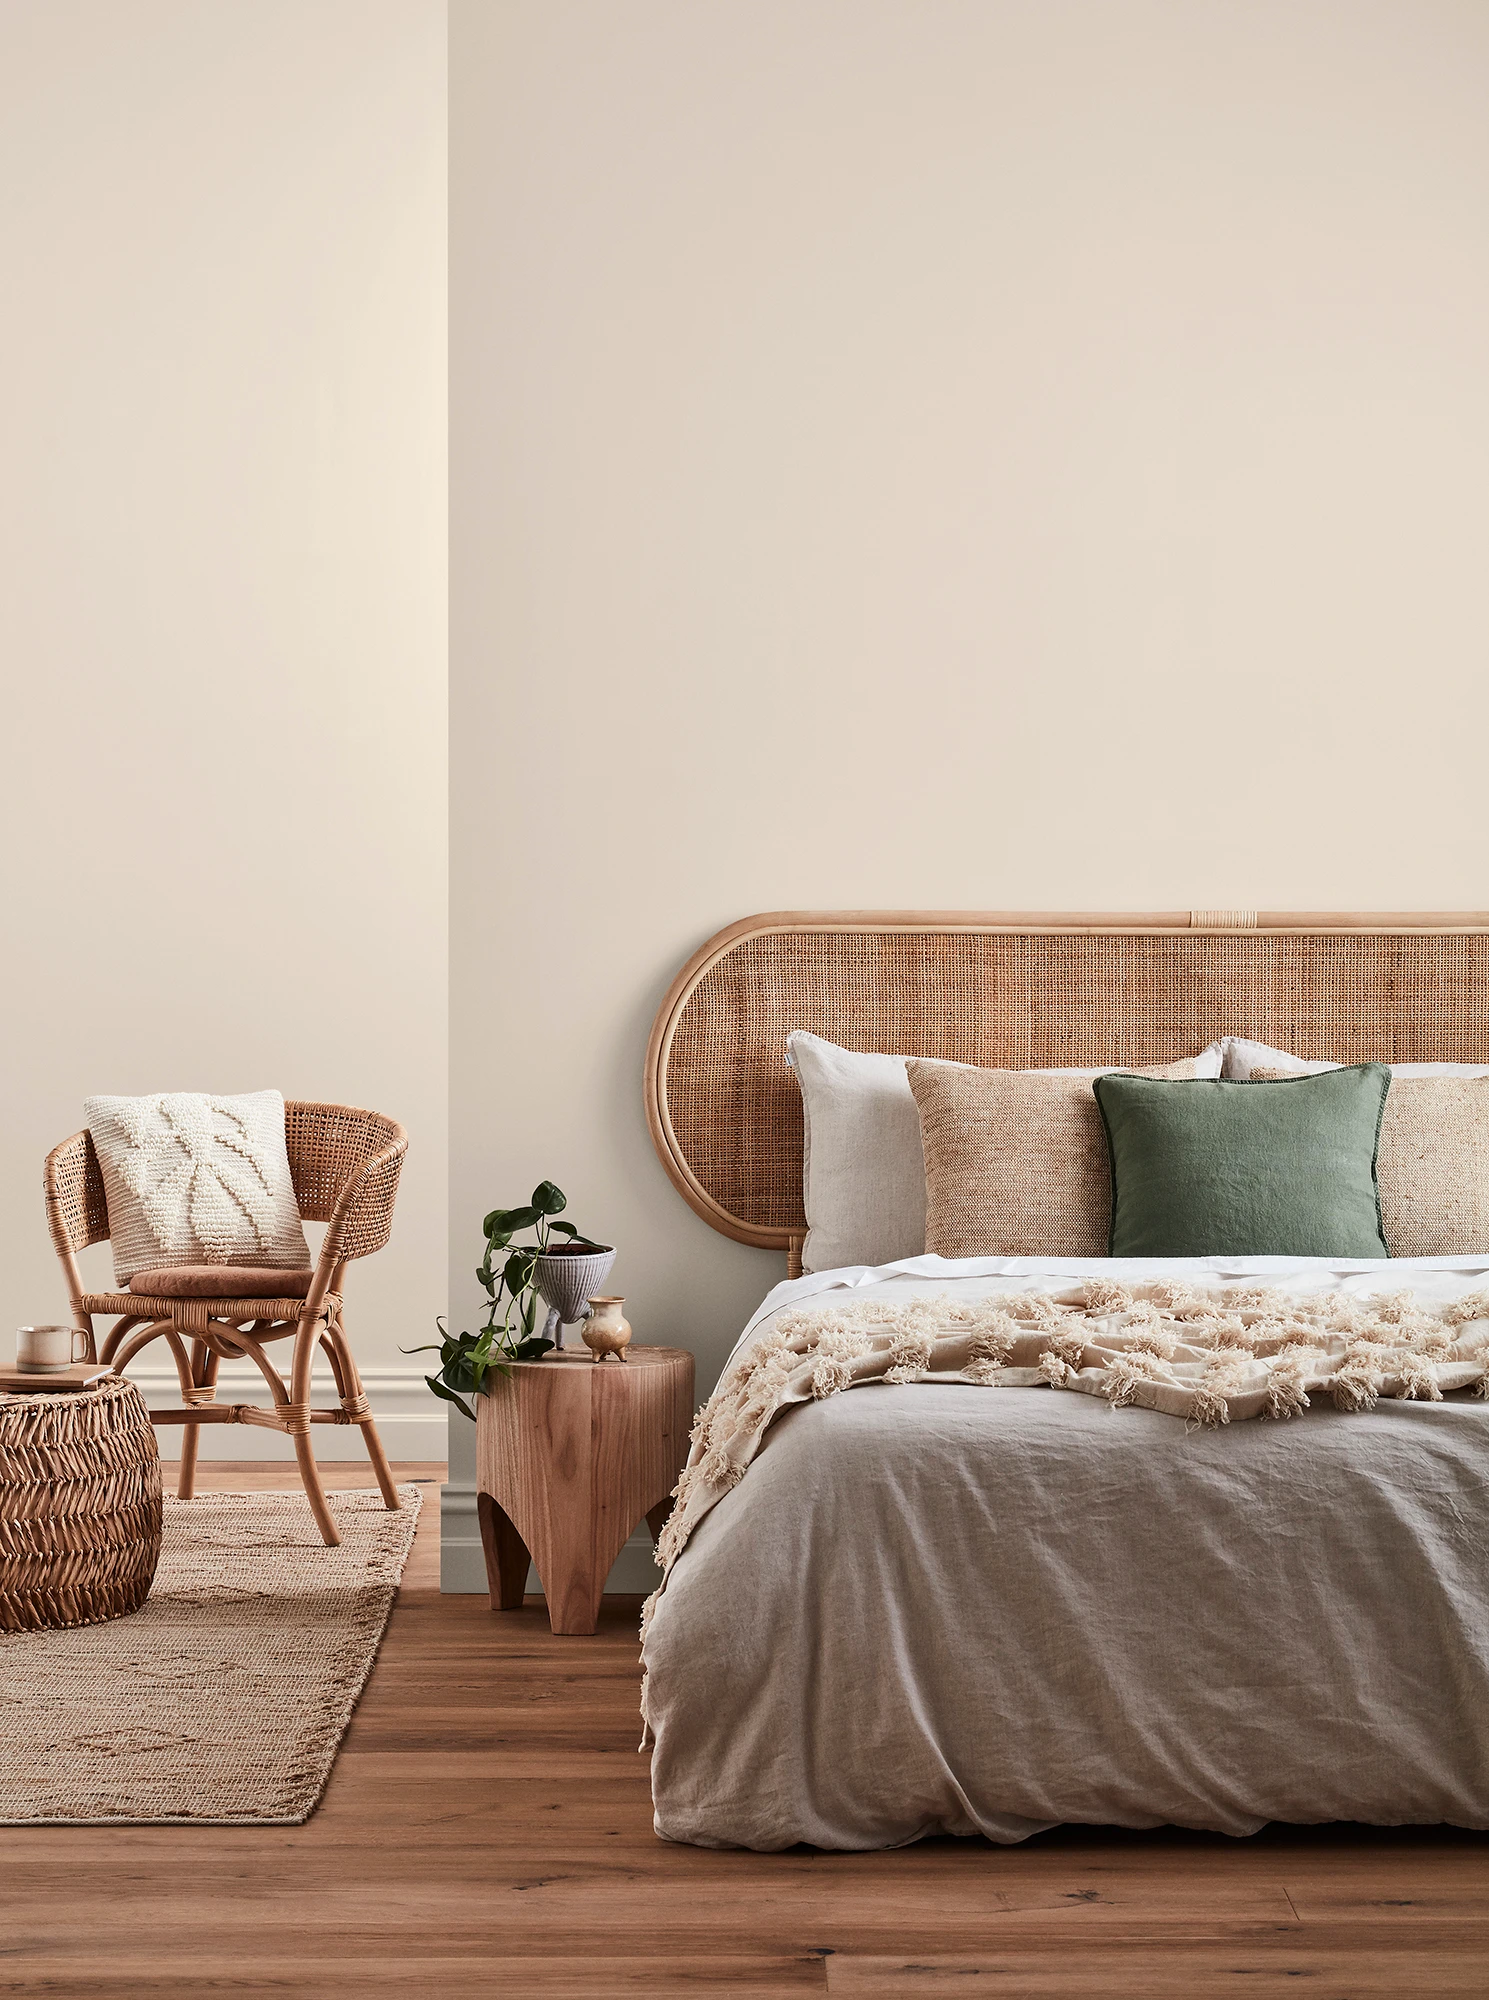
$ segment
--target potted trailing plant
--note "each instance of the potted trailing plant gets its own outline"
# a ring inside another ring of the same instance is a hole
[[[490,1376],[505,1377],[511,1362],[536,1359],[556,1345],[566,1307],[578,1318],[573,1279],[581,1278],[590,1286],[603,1281],[615,1250],[584,1237],[573,1223],[558,1219],[567,1205],[566,1195],[550,1180],[539,1182],[526,1206],[492,1209],[482,1223],[486,1249],[475,1274],[487,1296],[484,1324],[475,1332],[448,1333],[443,1318],[437,1320],[441,1335],[439,1345],[404,1351],[440,1353],[440,1368],[425,1380],[433,1393],[475,1419],[465,1395],[484,1393]],[[537,1308],[540,1295],[551,1308],[543,1333],[537,1331]],[[518,1244],[513,1239],[531,1230],[537,1240]]]

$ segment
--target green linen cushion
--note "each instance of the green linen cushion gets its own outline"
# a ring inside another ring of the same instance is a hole
[[[1112,1215],[1108,1253],[1116,1258],[1287,1255],[1372,1259],[1388,1257],[1382,1226],[1375,1156],[1391,1070],[1383,1064],[1369,1063],[1293,1079],[1272,1081],[1160,1080],[1113,1073],[1095,1078],[1093,1088],[1106,1130],[1112,1175]]]

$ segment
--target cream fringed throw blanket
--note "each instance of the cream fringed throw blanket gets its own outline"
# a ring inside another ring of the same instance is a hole
[[[1364,1299],[1335,1292],[1293,1298],[1271,1287],[1246,1286],[1210,1292],[1171,1282],[1128,1287],[1100,1279],[1076,1286],[1064,1297],[1018,1294],[966,1303],[943,1297],[860,1300],[837,1307],[786,1311],[730,1368],[697,1418],[690,1454],[656,1552],[665,1577],[703,1516],[742,1479],[772,1421],[787,1407],[869,1383],[903,1384],[933,1377],[988,1387],[1053,1387],[1102,1397],[1115,1406],[1140,1405],[1207,1427],[1258,1416],[1288,1418],[1309,1405],[1310,1391],[1325,1392],[1342,1411],[1369,1410],[1382,1396],[1439,1401],[1445,1392],[1472,1386],[1489,1396],[1489,1289],[1432,1312],[1404,1292]],[[660,1589],[642,1611],[644,1635]]]

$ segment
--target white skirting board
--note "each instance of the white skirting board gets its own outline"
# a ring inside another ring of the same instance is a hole
[[[476,1511],[476,1489],[473,1483],[462,1481],[449,1483],[441,1489],[441,1592],[448,1594],[486,1594],[488,1585]],[[644,1523],[623,1548],[604,1586],[608,1592],[649,1594],[661,1579],[653,1559],[653,1541]],[[543,1587],[535,1569],[529,1569],[528,1592],[541,1593]]]
[[[430,1392],[418,1367],[362,1368],[362,1381],[388,1457],[393,1461],[443,1461],[446,1455],[445,1407]],[[201,1426],[199,1458],[294,1462],[293,1441],[282,1433],[237,1423]],[[251,1362],[223,1363],[218,1380],[218,1401],[267,1404],[270,1399],[265,1379]],[[152,1407],[180,1405],[179,1383],[173,1365],[128,1365],[126,1372]],[[367,1460],[359,1427],[316,1425],[313,1429],[316,1458],[326,1461]],[[335,1407],[337,1398],[328,1365],[320,1355],[310,1397],[313,1405]],[[162,1458],[178,1458],[182,1426],[162,1424],[156,1429]]]

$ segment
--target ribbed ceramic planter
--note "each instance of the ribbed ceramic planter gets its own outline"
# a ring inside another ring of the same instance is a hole
[[[576,1323],[587,1316],[589,1296],[600,1292],[615,1260],[616,1249],[604,1246],[591,1251],[551,1250],[537,1257],[535,1272],[536,1288],[550,1310],[544,1333],[558,1348],[563,1346],[562,1332],[564,1325]]]

